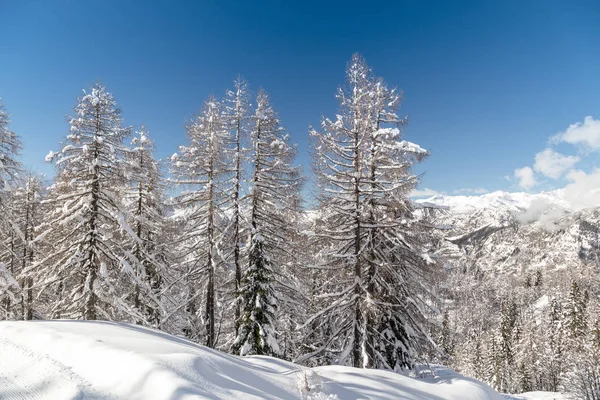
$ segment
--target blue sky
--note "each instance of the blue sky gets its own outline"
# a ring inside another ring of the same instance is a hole
[[[283,123],[300,147],[299,163],[308,166],[308,126],[318,124],[321,115],[333,115],[336,110],[335,89],[343,83],[345,66],[353,52],[360,52],[379,75],[405,92],[402,113],[410,116],[405,138],[431,150],[431,157],[416,169],[423,174],[421,189],[452,194],[498,190],[548,190],[579,182],[600,183],[600,172],[596,172],[600,137],[600,3],[594,1],[529,1],[507,2],[477,1],[318,2],[252,1],[54,1],[0,0],[0,96],[13,117],[11,128],[24,139],[23,161],[36,171],[51,174],[53,169],[42,161],[49,150],[56,150],[69,129],[65,121],[82,89],[100,81],[113,92],[129,125],[145,124],[157,142],[159,157],[170,155],[185,141],[184,124],[198,111],[204,99],[211,94],[220,96],[240,72],[255,90],[261,86],[269,93]]]

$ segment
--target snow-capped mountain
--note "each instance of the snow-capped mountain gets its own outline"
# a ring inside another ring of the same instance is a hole
[[[532,194],[521,192],[511,192],[497,191],[481,195],[473,196],[461,196],[439,195],[423,199],[416,200],[419,204],[431,204],[448,207],[453,214],[461,214],[470,213],[477,210],[488,209],[501,209],[516,212],[527,210],[533,205],[539,204],[543,204],[562,208],[566,210],[571,210],[570,204],[565,200],[563,190],[550,191],[552,192],[543,192],[536,194]]]
[[[536,194],[497,192],[476,196],[452,196],[440,195],[416,201],[423,205],[434,205],[442,209],[436,213],[436,223],[449,228],[444,234],[444,252],[453,259],[485,271],[508,272],[514,274],[531,273],[537,270],[548,271],[567,268],[573,273],[580,273],[584,267],[597,264],[600,238],[600,208],[593,208],[576,211],[565,199],[561,190]]]

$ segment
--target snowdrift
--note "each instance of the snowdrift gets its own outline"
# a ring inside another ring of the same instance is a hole
[[[37,321],[33,322],[0,322],[0,399],[8,400],[25,399],[137,399],[152,400],[215,399],[291,399],[324,400],[380,399],[433,400],[499,400],[504,398],[488,386],[476,380],[464,377],[444,367],[433,367],[436,378],[416,379],[385,371],[365,370],[339,366],[322,367],[311,369],[269,357],[239,357],[228,355],[162,332],[127,324],[106,322],[68,321]]]

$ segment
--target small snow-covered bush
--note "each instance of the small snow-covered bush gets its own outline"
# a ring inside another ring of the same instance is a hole
[[[324,385],[320,376],[314,370],[306,370],[299,373],[297,385],[298,389],[300,392],[303,400],[339,400],[338,396],[334,394],[327,394],[324,389]]]

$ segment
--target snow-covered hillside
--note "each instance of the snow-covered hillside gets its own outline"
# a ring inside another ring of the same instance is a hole
[[[591,330],[600,325],[598,271],[600,267],[600,208],[580,208],[566,198],[563,190],[537,194],[496,192],[478,196],[437,196],[416,202],[436,206],[438,210],[430,213],[434,225],[446,228],[438,231],[437,258],[443,262],[447,275],[440,285],[448,329],[453,335],[444,348],[451,355],[449,365],[463,374],[476,377],[503,391],[515,392],[531,390],[561,390],[580,393],[591,373],[581,368],[581,360],[588,356],[576,350],[582,345],[591,346]],[[584,321],[581,333],[573,333],[573,316]],[[556,340],[551,332],[559,332],[565,339]],[[551,368],[558,358],[562,364],[560,368]],[[495,351],[499,342],[504,352]],[[597,365],[595,360],[585,362],[593,366]],[[576,394],[575,399],[585,398]]]
[[[333,366],[310,369],[269,357],[238,357],[225,354],[161,332],[132,325],[107,322],[51,321],[45,322],[0,322],[0,398],[6,400],[26,399],[30,400],[47,399],[179,399],[333,399],[482,400],[498,400],[503,398],[486,385],[442,367],[434,367],[435,378],[416,379],[385,371],[365,370],[339,366]],[[305,386],[311,387],[312,391],[306,391]]]

